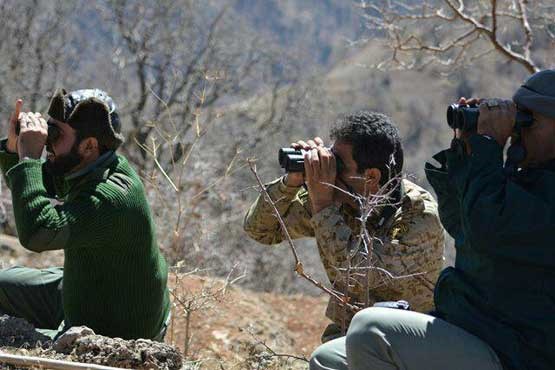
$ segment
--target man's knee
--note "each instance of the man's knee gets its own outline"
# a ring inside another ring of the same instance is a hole
[[[311,356],[309,364],[310,370],[347,369],[344,338],[340,338],[325,343],[321,345],[315,350]]]
[[[346,346],[349,351],[358,351],[363,350],[366,352],[379,342],[383,341],[383,326],[384,320],[388,320],[385,316],[388,312],[382,310],[387,310],[391,311],[391,309],[375,308],[368,308],[359,312],[354,316],[349,328],[346,339]]]
[[[327,361],[328,355],[324,350],[323,351],[320,345],[312,354],[310,358],[309,365],[309,369],[312,370],[320,370],[325,369],[325,365]]]
[[[0,269],[0,289],[8,289],[18,285],[20,280],[18,274],[19,269],[21,269],[20,267],[16,266],[17,267],[13,267],[5,269]]]

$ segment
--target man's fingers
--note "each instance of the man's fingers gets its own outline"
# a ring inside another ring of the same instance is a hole
[[[502,114],[506,117],[507,121],[512,122],[514,126],[514,119],[516,115],[516,106],[512,101],[508,100],[504,100],[500,102],[500,104],[502,108]]]
[[[22,133],[28,131],[32,129],[34,125],[33,118],[30,113],[21,113],[20,116],[20,126],[21,124],[20,131]]]
[[[305,175],[305,179],[307,183],[310,183],[312,181],[313,177],[313,172],[311,163],[310,159],[311,153],[307,151],[307,152],[304,153],[304,161]]]
[[[322,139],[318,137],[315,137],[317,138],[306,140],[308,141],[300,140],[296,142],[292,143],[291,142],[291,147],[297,150],[301,149],[305,150],[309,150],[315,148],[319,146],[323,146],[324,144]]]
[[[507,100],[507,103],[510,111],[512,115],[516,116],[517,111],[517,107],[515,103],[513,101],[509,100]]]
[[[304,141],[303,140],[299,140],[297,143],[300,147],[300,149],[304,149],[306,150],[310,149],[310,146]]]
[[[479,112],[481,116],[485,115],[485,114],[489,115],[490,108],[488,106],[486,101],[485,100],[481,102],[478,107],[479,108]]]
[[[307,175],[307,182],[314,181],[318,181],[319,177],[320,169],[320,163],[318,155],[316,149],[312,149],[305,153],[305,172]]]
[[[20,121],[22,127],[27,126],[28,116],[28,114],[23,112],[18,115],[18,121]]]
[[[469,98],[461,97],[460,99],[459,97],[458,104],[461,105],[477,105],[484,99],[476,98]]]
[[[28,114],[27,115],[27,127],[31,128],[36,126],[38,125],[37,118],[36,118],[34,113],[30,113]]]
[[[320,172],[320,160],[318,152],[318,150],[314,148],[310,150],[310,161],[313,172],[313,174],[317,174],[316,175]]]
[[[48,126],[46,121],[42,116],[40,113],[36,113],[35,115],[38,125],[43,132],[43,133],[47,133],[48,129]]]
[[[48,127],[47,121],[44,119],[40,113],[37,113],[38,117],[37,115],[40,124],[42,128],[43,128],[47,129]]]
[[[14,113],[15,117],[19,117],[19,115],[21,111],[23,104],[23,100],[21,99],[17,99],[15,105],[15,109]]]
[[[15,105],[14,111],[10,114],[10,122],[11,124],[15,124],[20,115],[22,106],[23,104],[23,100],[21,99],[17,99]]]
[[[40,124],[39,119],[36,113],[29,113],[28,116],[29,127],[36,128],[36,129],[40,128]]]
[[[317,149],[320,162],[320,170],[326,172],[324,171],[328,171],[330,159],[326,150],[327,149],[322,146],[318,146]]]
[[[477,105],[479,104],[481,99],[477,98],[469,98],[471,99],[466,99],[466,104],[469,105]]]

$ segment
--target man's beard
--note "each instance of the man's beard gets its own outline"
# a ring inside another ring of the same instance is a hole
[[[78,151],[78,145],[73,145],[69,153],[62,155],[55,155],[51,160],[51,155],[54,154],[49,154],[47,158],[46,165],[47,170],[54,176],[62,176],[67,175],[70,171],[81,163],[82,159]],[[51,149],[47,146],[48,153],[52,153]]]

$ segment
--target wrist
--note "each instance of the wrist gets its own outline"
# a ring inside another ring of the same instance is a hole
[[[283,183],[288,187],[299,187],[303,185],[304,183],[304,178],[302,177],[299,179],[296,178],[296,176],[291,176],[290,174],[286,174],[284,178]]]
[[[320,212],[322,210],[326,208],[327,208],[333,204],[333,200],[331,199],[327,200],[320,200],[312,201],[312,203],[313,213],[316,214]]]
[[[30,159],[40,159],[40,158],[42,154],[42,149],[40,153],[35,153],[28,151],[21,151],[19,154],[19,156],[21,160]]]

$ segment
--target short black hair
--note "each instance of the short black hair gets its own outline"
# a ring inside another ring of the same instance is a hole
[[[384,114],[370,111],[361,111],[346,115],[339,119],[331,129],[331,139],[352,145],[352,156],[357,165],[359,174],[370,168],[376,168],[380,170],[381,174],[381,185],[385,184],[389,179],[393,178],[401,173],[403,166],[403,151],[398,129],[392,120]]]

